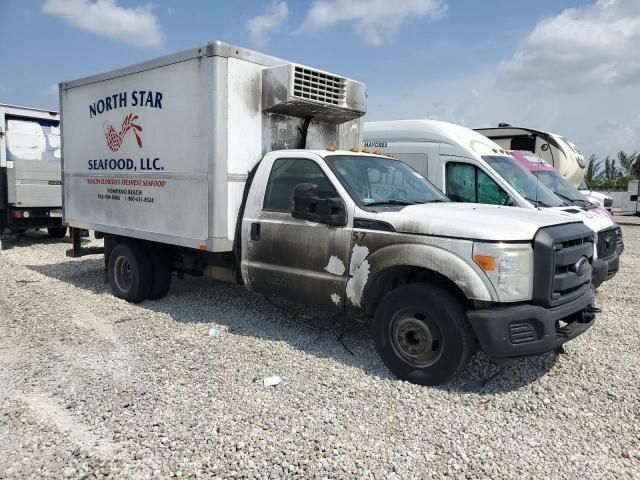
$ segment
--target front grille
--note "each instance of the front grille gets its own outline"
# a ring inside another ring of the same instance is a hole
[[[580,296],[589,287],[591,280],[594,245],[592,231],[583,224],[574,223],[541,229],[534,240],[534,259],[535,263],[534,278],[534,302],[547,307],[554,307],[568,302]]]
[[[294,73],[294,84],[293,95],[297,97],[317,101],[322,103],[341,106],[345,103],[346,93],[346,79],[310,69],[296,66]]]
[[[597,245],[597,251],[599,259],[607,259],[615,254],[617,245],[617,227],[616,227],[598,232]]]

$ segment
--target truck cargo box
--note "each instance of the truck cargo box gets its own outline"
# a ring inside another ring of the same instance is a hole
[[[362,139],[362,117],[366,111],[365,85],[350,79],[220,42],[213,42],[203,46],[143,63],[85,78],[60,83],[63,162],[63,218],[67,225],[210,251],[228,251],[232,249],[237,215],[248,173],[266,152],[279,149],[336,147],[347,149],[358,146]]]

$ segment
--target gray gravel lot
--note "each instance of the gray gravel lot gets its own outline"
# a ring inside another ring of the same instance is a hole
[[[597,292],[598,306],[604,309],[592,330],[566,346],[567,355],[549,355],[521,360],[500,372],[479,353],[465,373],[453,383],[439,388],[420,387],[394,379],[378,359],[366,328],[355,324],[347,329],[342,341],[352,354],[337,340],[341,323],[330,319],[313,322],[330,330],[311,330],[300,325],[300,318],[241,288],[201,279],[175,280],[168,298],[133,306],[111,296],[103,282],[102,258],[67,259],[63,253],[71,244],[36,234],[21,237],[12,248],[0,252],[0,478],[159,478],[174,477],[273,478],[292,477],[347,478],[640,478],[640,226],[623,226],[626,244],[620,274]],[[278,374],[283,381],[275,387],[264,387],[261,378]],[[211,338],[207,333],[212,327],[222,330],[221,338]]]

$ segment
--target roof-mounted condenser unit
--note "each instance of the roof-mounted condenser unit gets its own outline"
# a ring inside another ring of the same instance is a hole
[[[295,64],[285,64],[275,67],[265,68],[262,73],[262,103],[263,111],[276,113],[303,118],[308,117],[334,124],[340,124],[363,116],[366,112],[366,92],[364,84],[339,76],[318,70]]]

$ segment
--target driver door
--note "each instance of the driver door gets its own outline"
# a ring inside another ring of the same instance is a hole
[[[319,197],[327,198],[340,197],[327,174],[314,159],[283,157],[274,160],[266,187],[262,208],[251,222],[248,243],[248,272],[252,290],[268,296],[275,296],[298,303],[317,306],[331,310],[343,310],[349,260],[349,235],[345,228],[294,218],[291,213],[293,193],[297,184],[306,183],[317,185]]]

